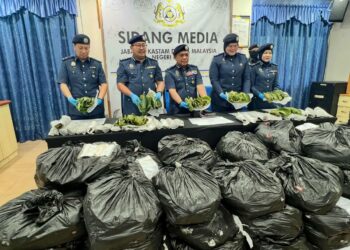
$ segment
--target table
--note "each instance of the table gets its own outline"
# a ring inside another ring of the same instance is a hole
[[[157,152],[157,145],[159,140],[165,136],[175,134],[182,134],[189,137],[199,138],[205,141],[213,148],[214,148],[221,138],[230,131],[253,132],[259,123],[244,125],[233,116],[228,114],[219,114],[219,115],[232,121],[233,122],[229,124],[202,126],[197,126],[190,123],[188,115],[184,116],[179,115],[175,117],[184,121],[184,127],[175,129],[165,129],[141,132],[127,131],[112,132],[106,133],[82,135],[62,136],[50,136],[46,138],[48,148],[59,147],[70,140],[74,143],[79,142],[93,143],[92,142],[104,141],[107,142],[114,141],[123,146],[126,141],[135,139],[141,142],[142,145],[156,152]],[[325,122],[329,122],[334,123],[337,119],[333,117],[331,118],[311,118],[306,121],[307,122],[318,124]],[[293,121],[295,126],[299,125],[306,122],[300,121]],[[115,119],[107,119],[105,123],[113,123]],[[163,116],[160,118],[166,118],[171,116]],[[170,117],[174,119],[174,116]]]

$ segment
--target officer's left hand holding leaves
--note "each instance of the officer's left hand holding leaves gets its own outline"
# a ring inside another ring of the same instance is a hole
[[[68,97],[69,104],[70,102],[72,105],[76,107],[77,105],[77,100],[76,99],[72,97]]]
[[[103,100],[99,98],[97,98],[97,105],[101,105],[103,102]]]
[[[157,92],[155,95],[155,99],[157,100],[161,100],[162,94],[161,92]]]

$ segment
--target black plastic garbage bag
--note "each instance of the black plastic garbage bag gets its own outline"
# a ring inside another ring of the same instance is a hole
[[[168,166],[163,168],[159,171],[158,175],[153,178],[153,182],[156,188],[160,201],[170,223],[183,225],[194,224],[209,222],[213,217],[220,203],[221,195],[219,186],[213,175],[196,164],[189,162],[184,162],[183,164],[177,163],[172,166]]]
[[[328,162],[338,166],[344,169],[350,170],[350,127],[346,126],[340,126],[330,123],[322,123],[319,128],[312,129],[306,130],[302,139],[302,148],[303,152],[306,156]]]
[[[343,188],[343,192],[342,196],[347,197],[345,198],[350,198],[350,170],[345,170],[343,171],[344,177]]]
[[[233,237],[227,241],[222,245],[211,249],[218,250],[246,250],[250,249],[248,245],[247,244],[245,237],[239,232],[238,232],[235,237]],[[182,241],[176,238],[170,240],[170,247],[161,250],[195,250],[199,248],[193,248]]]
[[[350,245],[350,233],[336,234],[338,235],[331,236],[327,236],[320,232],[314,228],[308,225],[305,225],[305,227],[304,231],[306,235],[309,242],[316,246],[320,249],[325,250],[335,249],[339,249]]]
[[[38,189],[27,192],[0,207],[0,250],[19,249],[31,249],[35,250],[48,248],[76,240],[82,237],[86,234],[82,213],[82,198],[81,194],[72,192],[65,195],[57,191],[53,190]]]
[[[120,154],[116,155],[114,159],[108,164],[109,171],[106,175],[116,172],[128,169],[131,167],[133,167],[145,174],[147,178],[151,179],[155,175],[156,175],[159,170],[162,166],[162,164],[157,155],[151,150],[144,147],[136,140],[130,140],[132,141],[127,141],[125,145],[122,149]],[[136,164],[127,164],[129,163],[138,163]]]
[[[130,158],[130,157],[134,159],[135,161],[138,159],[140,159],[146,157],[151,157],[160,167],[162,164],[156,153],[149,149],[142,146],[141,143],[136,140],[131,140],[126,142],[124,147],[122,147],[122,153],[120,157],[117,157],[123,160],[123,157]]]
[[[229,208],[232,213],[249,218],[253,218],[274,212],[282,210],[285,204],[285,198],[282,185],[279,180],[272,172],[257,161],[247,160],[246,161],[231,163],[233,162],[218,162],[212,171],[219,183],[224,201],[225,205]]]
[[[290,245],[292,241],[298,237],[302,231],[303,227],[302,214],[299,210],[293,207],[287,205],[285,209],[281,211],[262,216],[245,222],[248,226],[247,225],[247,230],[252,238],[256,241],[262,241],[269,242],[273,244]]]
[[[304,216],[304,220],[305,224],[313,228],[326,236],[332,236],[340,234],[350,234],[350,214],[345,210],[341,208],[336,206],[328,213],[323,215],[319,215],[311,213],[306,213]]]
[[[269,151],[265,145],[259,140],[255,134],[249,133],[244,134],[238,131],[233,131],[228,133],[223,137],[220,140],[216,147],[216,149],[219,154],[223,159],[227,159],[233,161],[251,160],[255,160],[264,162],[269,159]]]
[[[282,121],[270,122],[266,122],[259,124],[255,131],[255,132],[259,139],[263,141],[267,146],[274,150],[278,152],[285,151],[295,153],[301,153],[301,138],[294,126],[292,122],[287,120]]]
[[[318,160],[301,156],[296,154],[287,154],[285,153],[280,156],[267,162],[265,166],[270,168],[281,180],[286,196],[287,203],[296,207],[306,212],[311,212],[321,214],[329,212],[335,205],[339,199],[342,193],[342,188],[341,184],[343,180],[342,173],[338,167],[328,163],[322,162]]]
[[[304,236],[302,236],[292,241],[290,245],[273,244],[273,243],[262,241],[258,242],[254,242],[254,246],[253,249],[256,250],[310,250],[310,245],[309,243]]]
[[[53,247],[48,248],[44,250],[86,250],[90,249],[89,245],[89,241],[88,238],[83,237],[83,238],[63,244]]]
[[[164,164],[168,165],[172,164],[176,162],[182,163],[187,160],[197,164],[206,168],[210,168],[211,165],[215,162],[216,158],[214,153],[210,147],[208,143],[199,139],[195,138],[190,138],[180,134],[164,136],[158,143],[158,154],[160,159]]]
[[[101,177],[88,185],[88,189],[84,201],[84,217],[92,249],[114,250],[133,249],[154,250],[161,246],[162,234],[160,226],[161,209],[159,200],[152,184],[140,171],[135,171],[133,167],[129,167],[130,170],[120,171],[107,176]]]
[[[221,205],[214,215],[210,222],[206,223],[190,225],[174,225],[168,224],[168,230],[187,243],[194,248],[202,250],[214,249],[219,246],[224,244],[228,239],[233,237],[238,231],[238,227],[234,223],[232,215]]]
[[[94,143],[91,145],[108,145],[112,147],[115,145],[114,149],[109,156],[95,157],[78,157],[85,144],[71,145],[67,145],[57,148],[52,148],[37,157],[35,180],[39,188],[40,187],[44,187],[69,190],[80,187],[86,182],[92,181],[108,169],[107,166],[116,155],[120,153],[120,146],[115,143]]]

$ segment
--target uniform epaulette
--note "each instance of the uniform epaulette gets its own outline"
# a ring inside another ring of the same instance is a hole
[[[173,69],[177,66],[175,65],[174,65],[170,67],[165,70],[166,71],[168,71]]]
[[[130,59],[130,57],[128,58],[120,59],[120,62],[122,62],[126,61]]]
[[[75,58],[75,56],[68,56],[63,58],[62,57],[62,61],[65,61],[69,59]]]
[[[93,61],[100,63],[102,62],[94,58],[90,57],[90,60]]]
[[[224,54],[225,53],[220,53],[220,54],[213,56],[216,57],[223,56]]]

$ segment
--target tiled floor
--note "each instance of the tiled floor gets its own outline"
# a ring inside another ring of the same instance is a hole
[[[0,169],[0,206],[10,200],[16,197],[25,192],[37,188],[34,180],[35,168],[35,164],[37,156],[43,152],[47,150],[47,145],[45,141],[31,141],[29,142],[19,144],[18,156],[14,159],[8,164]]]

